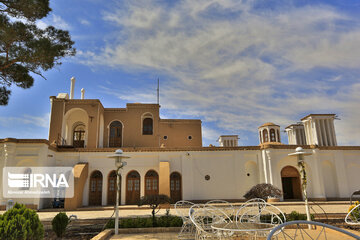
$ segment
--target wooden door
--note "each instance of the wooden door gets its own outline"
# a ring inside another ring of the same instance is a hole
[[[116,171],[114,170],[115,171],[111,171],[108,178],[108,189],[107,196],[108,196],[107,200],[107,204],[110,205],[115,205],[116,201]],[[121,176],[119,176],[119,184],[120,188],[119,193],[119,206],[121,202]]]
[[[159,177],[157,173],[155,171],[151,170],[147,172],[145,176],[145,194],[146,196],[151,195],[155,195],[159,194]]]
[[[281,170],[281,174],[283,191],[283,195],[284,199],[296,199],[301,200],[302,198],[301,185],[300,175],[298,171],[295,167],[291,166],[286,166]]]
[[[103,178],[101,172],[99,171],[95,171],[91,174],[90,181],[89,202],[89,205],[93,205],[91,206],[97,205],[101,205],[102,203],[102,182]]]
[[[181,176],[179,173],[175,172],[173,172],[170,176],[170,196],[173,203],[178,202],[176,201],[182,200]]]
[[[140,174],[136,171],[132,171],[127,175],[126,190],[126,204],[131,205],[136,205],[139,203],[140,197]]]

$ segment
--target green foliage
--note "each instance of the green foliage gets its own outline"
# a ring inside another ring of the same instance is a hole
[[[44,233],[43,225],[42,225],[36,212],[33,210],[26,208],[24,205],[16,203],[13,208],[7,211],[2,215],[0,215],[0,240],[34,240],[43,239]]]
[[[145,218],[141,218],[137,217],[138,218],[128,218],[120,219],[119,224],[119,228],[146,228],[153,227],[153,221],[152,217]],[[157,223],[157,227],[181,227],[183,223],[181,218],[177,216],[167,215],[169,216],[165,216],[157,217],[156,221]],[[114,228],[115,224],[114,223],[114,218],[107,223],[105,227],[106,229],[110,228]]]
[[[75,55],[74,43],[71,39],[68,31],[64,31],[50,26],[44,29],[39,29],[33,21],[44,17],[52,10],[49,7],[49,0],[14,0],[10,1],[0,0],[0,105],[7,105],[11,91],[7,89],[13,84],[24,89],[29,88],[33,85],[34,79],[30,74],[33,73],[42,76],[41,71],[45,71],[50,69],[57,65],[61,64],[60,59],[67,56],[71,56]],[[18,21],[20,17],[23,21]]]
[[[156,210],[159,206],[159,208],[158,212],[160,209],[160,204],[164,204],[172,202],[171,201],[171,200],[167,195],[161,194],[157,194],[155,195],[148,195],[141,197],[141,198],[138,205],[140,206],[143,205],[149,205],[152,210],[153,227],[156,227],[157,225],[157,220],[155,216],[156,212]]]
[[[303,220],[307,220],[307,218],[306,214],[303,214],[296,211],[292,211],[290,214],[286,214],[286,220],[289,221]],[[313,219],[314,221],[314,217],[315,218],[313,214],[310,215],[312,221]]]
[[[282,193],[281,190],[270,184],[262,183],[263,184],[258,184],[251,188],[244,196],[246,199],[259,198],[266,200],[269,197],[273,197],[280,198]]]
[[[70,221],[70,220],[66,214],[67,213],[60,212],[53,218],[52,223],[52,229],[56,234],[58,237],[62,237],[65,232],[66,228]]]

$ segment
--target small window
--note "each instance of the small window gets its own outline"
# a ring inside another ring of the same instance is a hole
[[[206,175],[205,178],[206,181],[209,181],[210,180],[210,176],[208,175]]]
[[[190,134],[188,137],[188,140],[192,140],[192,136]]]
[[[166,140],[168,139],[168,136],[163,136],[163,139]]]

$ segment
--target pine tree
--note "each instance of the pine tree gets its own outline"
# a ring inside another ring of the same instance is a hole
[[[41,29],[36,26],[35,21],[47,16],[51,9],[49,6],[49,0],[0,0],[0,105],[7,105],[11,92],[8,88],[13,84],[24,89],[29,88],[33,85],[34,79],[30,74],[33,73],[43,77],[42,72],[50,69],[57,65],[61,64],[60,59],[67,56],[71,56],[75,55],[76,51],[73,47],[74,43],[71,39],[69,32],[49,26],[45,29]]]

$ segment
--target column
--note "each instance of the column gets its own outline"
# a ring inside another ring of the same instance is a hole
[[[323,120],[319,120],[324,124],[320,124],[322,125],[323,134],[324,142],[324,146],[329,146],[328,142],[328,138],[326,126],[325,123],[326,125],[326,121],[324,118]]]
[[[270,150],[266,150],[266,154],[268,159],[267,160],[268,165],[269,179],[269,183],[272,184],[273,184],[272,168],[271,159],[271,154]]]
[[[334,151],[335,157],[334,155],[335,163],[335,168],[337,179],[338,189],[340,197],[345,198],[349,198],[349,197],[352,193],[349,188],[348,178],[346,172],[346,166],[343,155],[344,155],[343,150],[342,151],[338,150],[339,151]]]
[[[169,196],[170,198],[170,163],[167,161],[161,161],[159,164],[159,194],[163,194]]]
[[[266,155],[265,150],[262,150],[262,160],[263,170],[265,183],[269,183],[267,163],[266,159]]]
[[[336,133],[335,132],[334,123],[334,119],[332,119],[331,122],[330,127],[331,125],[331,130],[334,143],[334,146],[337,146]]]
[[[308,183],[309,181],[312,185],[312,189],[313,191],[314,192],[310,193],[311,198],[315,198],[322,199],[326,197],[325,192],[321,165],[319,157],[319,150],[314,148],[312,158],[311,160],[311,156],[305,156],[305,162],[310,166],[311,170],[311,178],[308,177]]]

